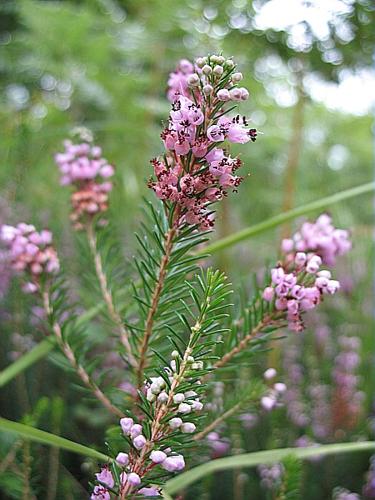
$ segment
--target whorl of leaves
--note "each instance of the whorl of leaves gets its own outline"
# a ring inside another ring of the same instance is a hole
[[[141,229],[136,235],[139,245],[138,253],[134,258],[134,263],[139,279],[132,283],[133,295],[137,305],[137,314],[129,314],[126,326],[132,333],[132,340],[134,344],[134,352],[138,351],[137,347],[142,340],[147,316],[151,306],[153,293],[158,282],[161,263],[164,256],[167,234],[170,228],[170,222],[166,216],[161,202],[156,209],[151,203],[147,203],[145,212],[146,216],[145,222],[141,224]],[[178,313],[182,313],[185,309],[184,302],[189,296],[189,288],[185,282],[186,278],[197,272],[197,261],[203,257],[188,255],[193,248],[207,240],[207,233],[198,232],[196,226],[188,226],[178,231],[173,239],[171,252],[166,269],[166,273],[159,299],[157,308],[153,317],[153,324],[150,348],[164,351],[165,345],[163,332],[169,331],[173,333],[179,318]]]

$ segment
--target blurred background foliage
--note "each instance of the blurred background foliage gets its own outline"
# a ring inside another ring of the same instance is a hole
[[[116,165],[116,185],[112,198],[111,221],[129,259],[134,253],[134,230],[140,225],[142,196],[151,197],[145,184],[150,174],[149,160],[163,150],[160,138],[161,124],[170,109],[165,96],[167,78],[180,58],[192,58],[219,50],[234,57],[245,77],[244,84],[250,89],[251,99],[240,107],[261,133],[257,142],[241,149],[246,172],[251,174],[219,212],[215,239],[293,207],[373,179],[372,115],[373,95],[369,90],[375,83],[373,60],[375,44],[373,0],[253,0],[177,0],[2,0],[0,4],[0,187],[0,223],[24,220],[53,229],[66,267],[71,275],[81,271],[73,257],[75,247],[69,222],[69,190],[59,188],[59,174],[52,158],[74,126],[83,125],[91,129],[109,161]],[[339,334],[361,336],[361,390],[366,395],[359,424],[341,434],[328,436],[327,442],[373,435],[370,426],[374,391],[374,356],[372,286],[373,277],[371,235],[373,216],[369,196],[337,205],[330,210],[337,226],[351,228],[355,249],[342,265],[338,276],[347,280],[344,297],[324,312],[322,320],[330,330],[333,343]],[[27,414],[37,425],[101,447],[105,419],[100,410],[93,414],[78,397],[78,390],[69,388],[60,370],[44,361],[3,389],[0,398],[4,416],[19,420]],[[250,272],[264,266],[264,256],[274,260],[276,243],[294,224],[216,255],[213,261],[248,288]],[[14,285],[1,303],[3,339],[1,367],[12,361],[6,353],[29,348],[38,336],[24,337],[34,329],[25,308],[30,299],[21,296]],[[355,466],[353,460],[340,464],[339,476],[333,458],[325,470],[315,470],[314,488],[308,498],[330,498],[332,487],[341,485],[359,489],[369,462],[361,456]],[[271,429],[269,421],[256,439],[239,440],[233,451],[292,445],[301,432],[281,418]],[[81,482],[86,487],[90,464],[71,456],[62,461],[58,498],[83,498]],[[327,379],[333,358],[314,358],[313,326],[301,339],[307,378],[309,364],[324,363],[321,376]],[[255,481],[252,476],[226,475],[222,498],[247,498],[243,492],[245,481]],[[0,483],[8,496],[19,499],[20,478],[14,472],[14,478],[0,473]],[[40,396],[53,396],[57,391],[66,403],[64,410],[51,398],[40,412],[36,406]],[[56,498],[44,481],[34,480],[41,492],[39,498]],[[48,451],[44,450],[40,464],[33,464],[41,478],[46,477],[45,462]],[[284,354],[277,349],[274,355],[263,363],[275,363],[282,369]],[[21,469],[25,476],[28,448],[21,442]],[[230,431],[234,436],[251,432],[238,429],[238,421]],[[6,457],[10,443],[3,441],[0,451]],[[22,347],[15,346],[15,333],[23,337]]]

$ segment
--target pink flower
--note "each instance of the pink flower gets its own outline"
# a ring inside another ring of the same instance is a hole
[[[101,486],[95,486],[92,494],[90,498],[92,499],[90,500],[110,500],[110,495],[107,489]]]
[[[110,488],[114,487],[114,480],[111,472],[108,467],[109,466],[104,466],[100,472],[101,473],[97,473],[96,476],[97,480],[99,481]]]

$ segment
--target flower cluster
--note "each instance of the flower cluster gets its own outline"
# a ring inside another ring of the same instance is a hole
[[[100,147],[84,142],[78,144],[74,144],[68,140],[64,142],[64,152],[55,155],[55,160],[61,173],[61,185],[73,185],[75,190],[71,197],[72,209],[71,219],[77,229],[81,229],[87,221],[97,214],[105,212],[108,207],[108,194],[112,188],[112,184],[108,179],[112,177],[114,173],[114,169],[102,155],[102,151]]]
[[[283,464],[278,463],[271,465],[260,465],[257,467],[257,471],[260,477],[262,487],[268,490],[275,491],[281,486],[282,480],[285,472]]]
[[[20,272],[26,272],[30,279],[23,287],[24,291],[31,293],[36,292],[39,288],[41,279],[58,271],[59,269],[59,262],[56,251],[52,245],[52,234],[49,230],[36,231],[36,228],[32,225],[24,223],[19,223],[16,227],[8,225],[2,225],[0,229],[0,241],[5,244],[8,250],[8,259],[13,270]]]
[[[312,252],[321,257],[323,265],[334,265],[337,257],[345,254],[351,249],[352,245],[349,236],[349,231],[335,228],[333,224],[330,216],[326,214],[321,214],[315,222],[305,222],[299,231],[295,233],[291,239],[284,239],[281,246],[284,253],[299,252]]]
[[[268,389],[266,394],[262,397],[260,403],[262,408],[267,411],[270,411],[278,407],[282,406],[282,397],[287,389],[286,385],[282,382],[272,382],[277,375],[277,371],[273,368],[268,368],[264,373],[263,377],[270,385]]]
[[[322,260],[317,254],[307,254],[303,252],[297,252],[293,262],[286,263],[280,263],[279,266],[271,270],[271,285],[265,288],[263,295],[264,300],[274,303],[276,310],[285,313],[289,328],[293,331],[301,332],[304,328],[302,313],[315,308],[321,301],[324,294],[335,294],[341,286],[338,281],[331,279],[331,273],[327,270],[320,270]]]
[[[148,434],[145,426],[130,417],[125,417],[120,420],[121,429],[130,446],[129,454],[122,452],[117,455],[116,462],[121,469],[119,491],[124,494],[135,493],[150,496],[152,490],[154,496],[159,495],[158,490],[151,486],[143,484],[146,474],[157,466],[169,473],[179,472],[185,468],[185,461],[183,455],[172,450],[170,446],[164,446],[163,441],[169,437],[177,437],[181,440],[182,436],[193,434],[197,428],[188,416],[201,411],[203,406],[195,390],[178,391],[179,382],[189,383],[192,377],[184,377],[178,382],[180,375],[179,368],[184,361],[179,357],[178,351],[173,351],[170,366],[164,368],[164,376],[152,377],[144,384],[143,394],[152,407],[153,420],[149,422],[151,427]],[[102,496],[107,493],[106,486],[112,488],[115,483],[113,476],[108,467],[104,467],[100,473],[96,475],[97,479],[101,484],[97,486],[92,495],[91,499],[111,498]],[[189,372],[193,373],[202,369],[202,363],[189,356],[186,360]],[[193,382],[199,386],[199,381]]]
[[[195,66],[187,61],[181,61],[178,71],[172,74],[169,81],[169,97],[172,101],[172,109],[170,113],[168,125],[163,131],[161,135],[167,153],[161,157],[153,159],[152,163],[156,180],[150,180],[149,185],[160,199],[176,205],[175,220],[177,225],[185,224],[198,225],[202,231],[214,226],[213,212],[209,209],[209,205],[223,198],[229,189],[236,189],[242,180],[236,173],[242,163],[238,157],[232,158],[227,151],[218,146],[225,141],[243,144],[256,139],[257,131],[252,128],[248,129],[249,124],[245,117],[238,115],[232,118],[226,117],[225,102],[246,100],[249,96],[248,90],[237,86],[243,77],[241,73],[235,72],[235,66],[232,60],[214,55],[197,59]]]

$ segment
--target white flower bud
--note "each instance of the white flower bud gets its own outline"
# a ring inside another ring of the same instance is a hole
[[[162,392],[161,392],[157,398],[158,401],[162,403],[163,403],[167,402],[168,398],[168,394],[164,391]]]
[[[208,65],[207,64],[203,66],[202,71],[205,75],[210,75],[212,72],[212,68]]]
[[[148,389],[146,395],[146,399],[150,402],[154,402],[156,399],[156,395],[150,390],[152,389]]]
[[[225,58],[222,56],[218,56],[217,59],[217,63],[221,65],[223,65],[225,62]]]
[[[279,393],[284,393],[286,391],[287,387],[284,383],[278,382],[280,383],[275,383],[274,386],[275,391]]]
[[[203,408],[203,404],[199,401],[193,401],[192,404],[192,410],[197,411],[201,411]]]
[[[273,368],[269,368],[264,372],[263,376],[265,379],[266,380],[270,380],[274,378],[277,374],[277,371]]]
[[[175,359],[174,361],[173,359],[170,363],[171,369],[175,372],[176,370],[176,365],[177,367],[176,362]]]
[[[181,403],[178,407],[178,412],[183,414],[187,414],[191,412],[191,406],[189,404],[185,403]]]
[[[187,362],[190,363],[194,362],[194,357],[192,356],[188,356],[187,358]]]
[[[243,78],[243,76],[241,72],[237,72],[232,74],[231,78],[234,83],[239,83]]]
[[[177,393],[173,398],[174,403],[178,404],[183,402],[185,399],[185,395],[182,393]]]
[[[216,65],[213,70],[213,71],[216,75],[220,76],[223,74],[223,70],[224,71],[222,66],[218,65]]]
[[[205,65],[205,61],[206,62],[204,58],[200,57],[196,59],[196,65],[200,68],[201,68]]]
[[[210,57],[210,61],[216,64],[217,62],[218,64],[219,56],[215,55],[211,55]]]
[[[203,91],[205,95],[210,95],[212,93],[213,89],[214,88],[210,85],[208,84],[203,87]]]
[[[174,430],[179,428],[182,424],[183,423],[181,418],[177,417],[175,417],[168,421],[170,427]]]
[[[195,432],[196,428],[195,424],[188,422],[181,424],[181,431],[184,433],[191,433]]]
[[[192,74],[187,77],[187,81],[188,85],[192,86],[196,86],[199,85],[200,80],[199,76],[195,73]]]
[[[161,389],[160,384],[156,382],[153,382],[150,387],[150,390],[152,394],[156,395],[160,393]]]
[[[232,69],[234,66],[235,65],[232,59],[227,59],[225,63],[226,66],[230,69]]]
[[[192,397],[197,396],[197,393],[194,391],[190,390],[190,391],[185,392],[185,397],[188,398]]]
[[[179,354],[177,350],[173,350],[175,351],[172,351],[171,356],[173,358],[178,358],[179,356]]]

